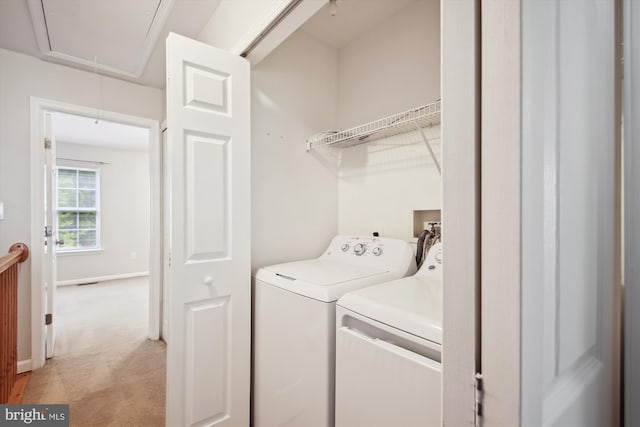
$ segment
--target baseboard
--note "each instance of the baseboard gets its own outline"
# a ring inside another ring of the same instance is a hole
[[[27,360],[19,361],[17,364],[17,372],[18,374],[30,371],[32,370],[32,361],[33,360],[29,359]]]
[[[56,286],[66,286],[84,284],[97,282],[101,282],[113,280],[125,279],[138,277],[149,276],[149,271],[144,272],[128,273],[124,274],[93,277],[76,279],[56,282]]]

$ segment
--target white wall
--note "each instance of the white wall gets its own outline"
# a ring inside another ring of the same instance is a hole
[[[354,125],[434,101],[440,97],[440,32],[439,1],[419,0],[363,34],[338,51],[298,30],[253,69],[253,136],[253,253],[253,270],[268,264],[318,256],[333,234],[368,234],[377,231],[386,236],[411,240],[413,236],[413,210],[441,208],[441,180],[425,146],[416,131],[399,137],[402,143],[415,143],[407,146],[394,147],[366,145],[342,151],[342,161],[320,151],[304,152],[304,141],[317,132]],[[435,144],[436,155],[440,155],[439,126],[425,131]]]
[[[337,52],[299,31],[288,39],[252,70],[252,265],[254,273],[260,267],[275,263],[319,256],[337,230],[338,201],[336,171],[305,151],[305,140],[317,131],[334,128],[336,123],[337,79]]]
[[[434,101],[440,97],[440,10],[439,1],[429,0],[418,0],[362,34],[339,51],[339,69],[338,128],[347,128]]]
[[[338,125],[340,129],[354,126],[432,102],[440,97],[440,10],[438,1],[421,0],[411,4],[386,20],[358,37],[339,51],[338,108]],[[413,236],[413,210],[441,209],[441,179],[417,131],[395,138],[400,144],[417,143],[391,149],[387,146],[364,145],[343,151],[339,189],[339,232],[346,234],[369,234],[377,230],[384,236],[410,240]],[[440,126],[427,130],[427,135],[434,144],[435,153],[440,159]]]
[[[101,251],[82,253],[58,253],[57,274],[58,283],[83,281],[88,282],[104,277],[149,272],[149,228],[150,210],[149,154],[145,152],[99,147],[61,142],[57,141],[57,156],[62,158],[103,162],[107,164],[98,165],[81,162],[58,161],[58,166],[94,167],[100,169],[100,203]]]
[[[43,61],[0,48],[0,201],[5,202],[5,220],[0,221],[0,253],[6,253],[13,242],[30,242],[30,97],[35,96],[85,106],[96,107],[98,99],[97,80],[94,74]],[[161,115],[161,90],[142,86],[102,76],[103,92],[103,109],[159,120]],[[20,266],[18,304],[18,360],[26,360],[31,357],[30,260]]]
[[[199,35],[197,39],[203,42],[225,50],[244,49],[244,44],[250,43],[255,36],[261,31],[268,22],[268,18],[277,14],[286,4],[287,0],[221,0],[219,5]]]

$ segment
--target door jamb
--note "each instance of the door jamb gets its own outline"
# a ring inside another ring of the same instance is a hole
[[[44,179],[42,165],[44,161],[44,152],[43,143],[44,133],[42,117],[48,111],[91,117],[95,116],[96,109],[37,97],[30,98],[31,178],[31,260],[31,370],[44,366],[46,356],[45,353],[44,298],[41,267],[43,251],[42,239],[44,202]],[[102,119],[149,129],[150,212],[150,262],[149,266],[150,278],[149,339],[156,340],[160,338],[161,306],[161,288],[162,224],[160,220],[161,209],[160,200],[161,191],[160,134],[159,121],[142,117],[109,111],[99,111]]]

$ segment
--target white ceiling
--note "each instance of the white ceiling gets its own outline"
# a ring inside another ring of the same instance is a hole
[[[148,56],[156,41],[154,37],[147,37],[152,27],[163,24],[157,14],[161,4],[166,4],[168,0],[111,0],[107,1],[85,0],[70,0],[66,1],[52,0],[31,0],[31,11],[37,36],[43,37],[39,42],[41,51],[52,54],[65,55],[67,59],[76,58],[80,64],[90,64],[97,60],[98,64],[107,65],[111,70],[135,77],[139,76],[143,70]]]
[[[96,124],[96,118],[92,118],[61,113],[52,113],[52,130],[56,141],[116,149],[130,150],[135,151],[147,151],[149,140],[149,129],[138,127],[100,120]]]
[[[410,4],[417,0],[338,0],[336,16],[330,16],[330,4],[326,5],[304,24],[301,29],[308,34],[334,48],[339,49],[343,47],[363,33]]]
[[[44,59],[86,69],[93,70],[95,57],[102,73],[160,88],[165,85],[165,39],[170,31],[196,38],[222,0],[0,0],[0,47],[24,53]]]
[[[0,0],[0,47],[24,53],[47,60],[93,71],[96,56],[100,72],[146,85],[161,88],[165,86],[165,39],[170,31],[194,38],[198,36],[221,1],[237,1],[229,0]],[[303,26],[302,30],[338,50],[364,32],[416,0],[338,0],[337,16],[331,17],[328,3]]]

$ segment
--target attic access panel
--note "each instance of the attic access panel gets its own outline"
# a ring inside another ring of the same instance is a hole
[[[144,69],[168,15],[174,0],[33,0],[29,0],[29,7],[40,50],[43,54],[64,62],[70,62],[93,69],[97,57],[97,68],[102,71],[130,77],[139,77]]]

